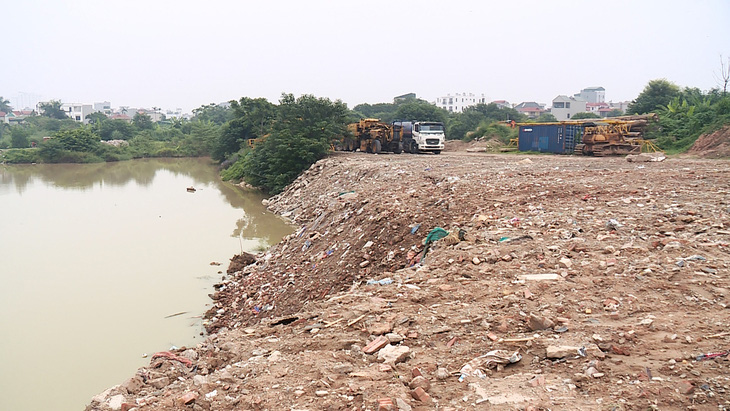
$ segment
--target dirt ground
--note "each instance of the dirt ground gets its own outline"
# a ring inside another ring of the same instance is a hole
[[[447,152],[435,155],[337,153],[313,166],[283,193],[268,200],[269,209],[290,219],[299,229],[246,266],[239,262],[220,283],[205,321],[210,336],[197,346],[158,354],[132,378],[96,396],[86,410],[231,410],[462,410],[466,409],[539,410],[730,409],[730,277],[730,162],[687,158],[635,164],[622,158]],[[428,235],[434,240],[423,253]]]

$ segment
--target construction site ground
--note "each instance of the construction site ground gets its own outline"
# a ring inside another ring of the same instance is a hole
[[[709,410],[730,409],[730,285],[730,161],[672,157],[660,162],[629,162],[624,158],[479,153],[446,151],[440,155],[336,153],[312,166],[281,194],[268,200],[268,208],[290,220],[297,231],[261,255],[236,257],[213,297],[205,322],[210,335],[199,345],[157,354],[133,377],[93,398],[87,410],[433,410],[585,410],[686,409]],[[424,257],[424,240],[434,239]]]

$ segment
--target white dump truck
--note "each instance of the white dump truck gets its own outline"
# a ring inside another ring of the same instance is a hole
[[[402,142],[404,152],[412,153],[431,152],[439,155],[444,148],[445,136],[445,129],[444,124],[440,122],[420,121],[395,121],[392,123],[394,139],[399,136],[398,140]]]

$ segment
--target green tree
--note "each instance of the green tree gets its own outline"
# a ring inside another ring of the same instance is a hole
[[[100,145],[100,140],[98,136],[92,132],[89,126],[76,129],[57,132],[51,139],[61,144],[61,147],[65,150],[80,152],[92,152]]]
[[[210,103],[210,104],[202,106],[193,110],[193,121],[211,122],[220,126],[230,120],[233,116],[233,110],[220,104]]]
[[[547,113],[542,113],[535,121],[535,122],[540,123],[557,122],[558,120],[553,114],[545,112]]]
[[[277,118],[268,137],[243,158],[243,167],[244,179],[251,184],[261,188],[270,193],[278,193],[312,164],[326,155],[332,142],[345,132],[345,124],[348,114],[347,106],[339,100],[334,102],[324,98],[317,98],[311,95],[304,95],[296,99],[292,94],[283,94],[277,112]]]
[[[231,101],[232,119],[223,125],[211,150],[211,154],[212,158],[218,161],[222,161],[240,150],[246,145],[246,141],[250,139],[254,139],[263,137],[270,132],[277,112],[277,107],[263,98],[252,99],[247,97],[243,97],[238,101]]]
[[[239,119],[243,120],[247,128],[251,130],[256,137],[262,137],[268,133],[277,113],[277,107],[264,98],[260,98],[252,99],[247,97],[243,97],[238,101],[231,101],[231,108],[233,111],[233,118]]]
[[[359,118],[375,118],[385,122],[389,123],[396,119],[395,113],[398,107],[396,104],[388,103],[380,103],[372,104],[364,103],[354,106],[353,111]]]
[[[8,104],[10,103],[9,100],[6,99],[1,96],[0,97],[0,111],[2,112],[9,113],[12,111],[12,107]]]
[[[89,114],[86,116],[86,120],[88,120],[88,123],[93,125],[102,123],[104,121],[108,120],[108,118],[104,113],[100,112],[96,112]]]
[[[100,123],[95,124],[94,131],[99,134],[99,135],[102,140],[129,140],[133,138],[135,134],[135,129],[133,125],[124,120],[118,119],[112,120],[105,120]]]
[[[46,117],[60,120],[68,118],[65,111],[62,108],[62,102],[59,100],[51,100],[51,101],[38,104],[42,116]]]
[[[132,120],[132,124],[139,130],[151,130],[154,128],[154,124],[150,116],[144,113],[137,112],[134,116]]]
[[[11,128],[11,148],[26,148],[30,146],[29,138],[31,134],[30,130],[22,126],[17,125]]]
[[[400,104],[399,104],[394,114],[396,120],[431,121],[436,121],[446,123],[448,116],[448,112],[426,101],[418,99],[412,99]]]
[[[571,120],[586,119],[599,119],[601,118],[598,114],[590,112],[580,112],[571,116]]]
[[[185,140],[185,144],[191,155],[203,155],[210,154],[220,133],[220,126],[211,121],[204,122],[200,121],[192,122],[190,135]]]
[[[450,139],[467,139],[475,134],[469,134],[476,130],[481,125],[487,125],[493,122],[508,121],[513,121],[520,122],[526,120],[526,116],[511,108],[501,107],[494,103],[488,104],[478,104],[464,109],[463,112],[453,114],[449,120],[447,138]]]
[[[655,80],[651,80],[639,95],[639,96],[630,103],[627,109],[627,114],[645,114],[658,111],[660,108],[665,107],[675,98],[681,95],[681,91],[679,86],[665,79],[659,79]]]

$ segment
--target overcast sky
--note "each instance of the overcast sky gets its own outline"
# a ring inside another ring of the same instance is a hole
[[[257,0],[131,0],[116,2],[93,0],[3,0],[0,9],[4,40],[0,60],[0,95],[15,102],[19,96],[87,103],[110,101],[113,106],[180,108],[187,111],[205,104],[247,97],[264,97],[276,103],[282,92],[313,95],[343,100],[350,108],[359,103],[392,102],[392,97],[411,92],[430,102],[449,93],[474,93],[494,100],[550,102],[558,94],[573,95],[585,87],[604,86],[608,102],[634,99],[650,80],[660,78],[705,90],[719,86],[720,56],[730,57],[730,0],[643,1],[456,0],[438,1]]]

